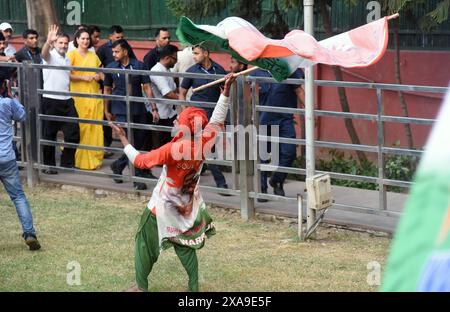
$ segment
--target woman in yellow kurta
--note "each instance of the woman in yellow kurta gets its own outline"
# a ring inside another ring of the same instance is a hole
[[[99,59],[95,53],[88,50],[91,46],[90,36],[86,29],[82,29],[76,33],[74,41],[75,50],[70,51],[67,55],[73,67],[100,67],[101,63]],[[101,75],[94,72],[72,71],[71,73],[70,92],[76,92],[96,94],[101,93],[99,82],[101,79]],[[103,100],[90,98],[74,97],[75,104],[79,117],[83,119],[103,120]],[[75,167],[87,170],[94,170],[102,166],[104,152],[91,150],[77,149],[75,157]],[[100,125],[86,124],[80,123],[80,144],[85,145],[103,147],[104,145],[103,127]]]

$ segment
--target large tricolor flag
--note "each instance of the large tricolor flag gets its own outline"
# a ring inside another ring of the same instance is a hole
[[[186,17],[181,17],[177,31],[177,35],[182,44],[189,45],[206,44],[210,49],[229,53],[234,57],[245,63],[250,64],[269,70],[277,81],[281,81],[287,78],[299,67],[306,67],[318,63],[341,66],[349,68],[360,67],[365,67],[375,64],[383,55],[386,50],[388,42],[388,16],[349,31],[318,42],[310,35],[300,30],[294,30],[290,32],[282,40],[268,39],[250,23],[240,17],[230,17],[225,19],[216,26],[202,25],[196,25]]]
[[[418,169],[415,181],[403,215],[396,232],[381,289],[385,291],[445,291],[450,292],[450,143],[450,91],[449,91],[425,149],[425,154]]]

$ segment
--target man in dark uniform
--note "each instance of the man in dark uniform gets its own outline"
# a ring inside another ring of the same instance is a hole
[[[112,50],[112,46],[115,42],[119,40],[124,39],[124,32],[123,28],[119,25],[112,25],[109,30],[109,41],[98,48],[96,52],[99,58],[102,63],[102,66],[106,68],[109,64],[115,61]],[[106,126],[103,127],[104,133],[104,146],[107,147],[111,146],[112,140],[112,132],[110,127]],[[130,51],[129,56],[130,58],[137,59],[131,47],[130,46]],[[113,153],[105,152],[105,158],[109,158],[113,156]],[[90,34],[92,39],[94,28],[91,28]],[[106,120],[106,116],[104,116],[104,120]]]
[[[38,45],[38,40],[39,36],[36,30],[30,29],[26,29],[23,34],[23,38],[25,41],[24,47],[15,54],[15,59],[16,57],[17,62],[30,61],[36,64],[42,64],[43,61],[41,55],[41,51]]]
[[[144,64],[133,58],[129,57],[131,48],[126,40],[122,39],[112,43],[113,55],[116,61],[109,64],[106,68],[120,69],[143,70]],[[108,94],[126,96],[125,74],[117,74],[105,73],[104,94]],[[127,109],[126,102],[113,100],[105,100],[105,115],[108,121],[112,121],[127,122]],[[130,96],[139,97],[143,97],[142,90],[143,89],[148,98],[153,98],[153,93],[150,84],[150,78],[146,75],[130,75],[129,80],[131,92]],[[131,122],[139,124],[148,124],[147,111],[144,103],[140,102],[130,102]],[[122,174],[122,172],[128,164],[128,160],[125,154],[124,154],[110,166],[114,174]],[[146,130],[133,129],[134,139],[134,144],[138,149],[142,149],[145,137],[149,134]],[[136,169],[136,176],[144,177],[153,179],[154,177],[149,170]],[[138,190],[146,190],[146,184],[139,182],[135,182],[134,187]],[[154,103],[152,105],[155,110],[153,113],[153,119],[160,119],[156,107]],[[122,183],[121,179],[113,179],[117,183]]]
[[[169,44],[170,44],[170,34],[167,28],[162,27],[156,30],[155,37],[156,47],[150,50],[144,57],[143,63],[144,63],[146,70],[151,70],[160,60],[160,55],[161,49]]]
[[[187,73],[199,73],[211,75],[212,74],[225,75],[227,74],[223,67],[213,61],[210,57],[210,51],[206,48],[200,45],[193,47],[193,57],[196,64],[190,67],[187,71]],[[221,94],[220,85],[216,85],[206,89],[193,93],[191,97],[191,101],[198,101],[212,103],[217,102]],[[179,97],[180,95],[180,100],[186,100],[187,91],[191,88],[196,88],[208,83],[211,82],[211,79],[189,78],[184,78],[180,88]],[[227,189],[228,187],[226,180],[218,165],[208,164],[207,167],[213,175],[217,187]],[[205,108],[208,119],[210,119],[214,108]],[[229,122],[229,113],[227,119]]]
[[[304,92],[301,85],[291,85],[279,83],[264,83],[259,83],[259,100],[261,106],[272,106],[294,108],[298,108],[298,100],[304,102]],[[296,138],[293,115],[288,113],[261,112],[260,117],[260,125],[267,125],[267,135],[271,136],[270,129],[271,126],[279,126],[279,136],[285,138]],[[281,143],[279,145],[278,165],[284,167],[291,167],[296,157],[296,145]],[[285,196],[283,185],[287,176],[287,173],[275,172],[269,181],[270,186],[274,188],[274,194],[280,196]],[[262,193],[267,193],[268,186],[267,183],[267,172],[261,172],[261,189]],[[251,76],[262,77],[272,77],[268,71],[260,69],[252,73]],[[298,68],[289,78],[296,79],[303,79],[305,74]],[[268,151],[270,154],[271,142],[268,142]],[[258,199],[259,202],[265,202],[268,200],[262,199]],[[263,163],[268,163],[268,161],[263,161]]]

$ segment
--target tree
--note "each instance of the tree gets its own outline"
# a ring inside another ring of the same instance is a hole
[[[26,0],[27,15],[28,27],[36,30],[40,35],[40,46],[44,43],[46,38],[45,34],[47,33],[49,26],[55,24],[59,25],[59,21],[56,10],[53,0]]]
[[[322,16],[324,30],[327,36],[333,36],[330,19],[327,6],[331,3],[326,0],[319,0],[319,7],[321,18]],[[344,121],[348,134],[351,140],[352,144],[360,145],[361,143],[358,135],[353,123],[353,120],[347,117]],[[347,97],[345,88],[341,87],[338,87],[338,92],[340,104],[343,112],[350,112],[349,102]],[[336,66],[332,66],[336,82],[337,81],[343,81],[343,77],[342,72],[340,67]],[[359,161],[364,162],[368,160],[364,152],[360,151],[356,151],[357,156]]]
[[[176,16],[185,15],[195,18],[217,15],[223,11],[229,1],[225,0],[216,0],[208,1],[208,11],[203,4],[204,0],[167,0],[168,6]],[[273,0],[274,9],[270,14],[268,21],[261,29],[267,36],[280,37],[280,33],[287,33],[288,29],[283,13],[290,9],[294,9],[301,10],[303,1],[298,0]],[[433,10],[420,17],[418,23],[423,31],[429,31],[440,23],[448,19],[450,0],[444,0],[439,2]],[[261,15],[261,0],[256,1],[246,0],[236,0],[231,2],[233,2],[234,8],[239,8],[231,13],[249,20],[260,19]],[[386,15],[403,11],[404,13],[412,8],[413,5],[425,4],[427,0],[381,0],[383,10]],[[325,32],[329,36],[333,36],[328,7],[332,5],[330,0],[317,0],[319,10],[315,12],[321,15]],[[394,19],[394,34],[393,38],[395,49],[395,57],[394,62],[396,83],[401,84],[400,59],[400,50],[398,42],[398,32],[399,28],[398,19]],[[360,144],[360,140],[357,132],[354,126],[352,119],[345,119],[345,125],[352,144]],[[342,111],[349,112],[350,110],[345,88],[338,88],[339,99]],[[413,149],[414,145],[410,123],[405,123],[405,130],[409,148]],[[407,104],[402,92],[398,92],[401,106],[402,112],[405,117],[409,116]],[[333,65],[333,70],[336,81],[342,81],[343,77],[341,69]],[[360,161],[367,160],[365,153],[357,150],[357,156]],[[349,4],[356,5],[360,1],[352,0],[342,0]]]
[[[417,6],[426,4],[426,0],[418,0],[413,2],[410,0],[383,0],[382,5],[382,10],[387,14],[391,14],[399,12],[410,18],[414,18],[417,19],[422,31],[427,32],[431,31],[432,29],[448,19],[448,14],[450,6],[450,0],[444,0],[437,3],[436,8],[422,16],[415,18],[412,13],[413,5]],[[401,53],[400,55],[399,34],[399,20],[398,18],[393,21],[394,25],[393,37],[395,53],[394,61],[395,71],[395,80],[397,84],[402,84],[400,61]],[[408,148],[415,149],[410,123],[406,123],[404,124]],[[404,117],[409,117],[408,107],[403,92],[399,91],[398,93],[401,109]]]

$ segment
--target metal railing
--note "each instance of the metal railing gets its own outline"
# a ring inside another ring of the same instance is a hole
[[[155,185],[157,181],[134,176],[132,169],[127,176],[121,176],[106,172],[90,171],[43,165],[41,146],[69,147],[112,152],[122,152],[121,148],[90,146],[45,140],[42,137],[42,122],[51,120],[63,122],[107,125],[106,121],[46,115],[40,113],[40,97],[45,94],[62,95],[101,99],[120,100],[126,102],[127,112],[127,121],[119,124],[126,128],[131,139],[133,129],[156,131],[171,131],[172,127],[167,127],[151,124],[139,124],[131,122],[130,102],[145,103],[149,100],[144,97],[132,97],[127,90],[126,96],[44,91],[38,84],[41,69],[74,70],[119,74],[124,74],[127,83],[130,75],[149,75],[150,71],[115,69],[67,67],[31,64],[27,63],[20,64],[0,63],[0,66],[17,66],[19,86],[18,90],[22,102],[26,107],[29,118],[23,128],[22,136],[20,136],[28,162],[21,162],[27,169],[28,183],[31,185],[39,181],[40,170],[48,169],[106,178],[122,178],[126,181],[149,183]],[[373,89],[376,94],[377,114],[343,112],[320,110],[315,110],[315,116],[372,121],[377,124],[377,145],[364,145],[314,140],[315,148],[326,148],[377,153],[378,176],[365,176],[332,172],[315,171],[319,173],[329,173],[332,178],[345,180],[374,183],[378,185],[378,209],[336,202],[333,205],[344,210],[369,214],[400,215],[387,207],[387,186],[395,186],[405,188],[410,188],[413,183],[406,181],[387,179],[385,172],[385,155],[394,154],[420,157],[424,151],[384,146],[385,131],[384,126],[385,122],[433,125],[434,119],[391,116],[383,114],[383,92],[390,91],[445,93],[448,88],[442,87],[353,82],[343,82],[319,80],[314,82],[314,86]],[[261,142],[275,142],[304,146],[307,140],[277,137],[262,135],[253,130],[245,136],[246,159],[221,160],[207,159],[206,163],[216,164],[231,167],[232,175],[232,188],[227,190],[208,186],[201,186],[201,189],[218,193],[240,196],[241,213],[243,218],[248,219],[255,215],[255,199],[265,199],[282,202],[297,203],[297,197],[283,197],[262,193],[260,179],[261,172],[282,172],[294,175],[306,175],[306,168],[281,167],[249,160],[249,149],[257,149]],[[277,83],[273,78],[253,77],[239,77],[232,95],[231,120],[232,125],[240,124],[244,126],[259,124],[259,113],[264,112],[287,113],[302,116],[306,113],[302,108],[287,108],[259,105],[258,83]],[[151,99],[151,102],[179,106],[184,105],[208,108],[214,107],[215,103],[210,103],[161,99]],[[187,78],[217,79],[224,77],[220,75],[151,72],[151,75]],[[225,132],[220,133],[232,141],[233,152],[237,150],[237,133]],[[297,85],[305,84],[303,79],[288,79],[282,83]],[[240,117],[238,107],[244,107]]]

